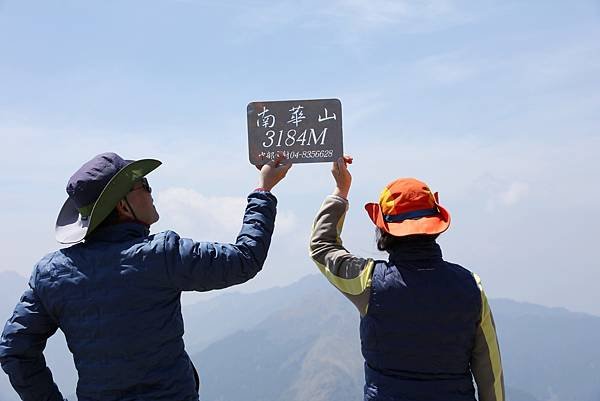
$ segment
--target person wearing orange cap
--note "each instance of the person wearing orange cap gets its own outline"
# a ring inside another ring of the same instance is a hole
[[[478,401],[505,401],[504,378],[494,320],[479,277],[461,266],[444,260],[436,238],[448,229],[451,215],[439,202],[438,193],[433,193],[425,183],[413,178],[401,178],[391,182],[382,191],[378,203],[368,203],[364,208],[376,227],[377,248],[390,254],[388,260],[374,260],[353,255],[342,246],[341,234],[352,178],[347,166],[353,159],[347,155],[333,163],[332,171],[336,184],[333,194],[326,198],[315,219],[310,242],[310,256],[326,278],[354,304],[360,313],[360,334],[365,376],[364,401],[476,401],[473,379],[477,383]]]

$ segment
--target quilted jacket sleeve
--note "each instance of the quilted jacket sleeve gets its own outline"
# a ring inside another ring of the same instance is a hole
[[[55,333],[58,326],[48,314],[35,292],[35,270],[27,289],[23,294],[20,301],[15,308],[13,315],[5,326],[0,343],[0,360],[3,370],[8,374],[11,383],[23,401],[64,401],[62,396],[53,380],[52,375],[46,364],[43,354],[47,339]]]
[[[177,289],[184,291],[204,291],[223,288],[242,283],[252,278],[261,270],[266,258],[274,228],[276,212],[276,199],[270,192],[254,191],[248,197],[248,202],[243,219],[242,228],[234,244],[229,244],[206,242],[196,242],[190,239],[181,238],[173,232],[168,232],[165,238],[165,247],[167,272],[170,280]]]

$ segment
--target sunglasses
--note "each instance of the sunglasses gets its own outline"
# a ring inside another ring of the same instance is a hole
[[[141,186],[139,187],[132,188],[131,191],[140,190],[138,189],[143,189],[149,193],[153,192],[152,191],[152,189],[149,185],[148,180],[144,177],[142,177],[139,181],[135,181],[141,183]]]

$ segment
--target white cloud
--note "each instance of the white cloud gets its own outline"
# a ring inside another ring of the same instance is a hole
[[[525,197],[529,190],[528,184],[521,182],[514,182],[510,184],[508,189],[501,194],[500,198],[503,204],[510,206],[515,204]]]
[[[526,197],[529,192],[530,185],[521,181],[512,181],[501,179],[490,174],[486,174],[475,181],[477,183],[473,186],[479,189],[487,198],[485,210],[490,213],[497,212],[498,208],[507,207],[512,207],[518,204],[522,199]]]
[[[589,82],[589,77],[596,76],[600,69],[600,46],[596,40],[587,40],[576,43],[567,43],[544,48],[534,52],[529,52],[513,60],[508,60],[499,67],[509,69],[510,76],[519,78],[522,84],[532,87],[552,87],[564,84],[576,85],[585,82]]]
[[[426,82],[432,81],[446,85],[460,83],[475,75],[480,67],[478,61],[474,60],[470,60],[466,61],[464,55],[457,53],[452,53],[448,54],[442,54],[429,56],[416,62],[414,66],[416,76],[420,75],[424,77]]]
[[[388,30],[391,28],[398,32],[411,33],[433,32],[442,29],[474,20],[473,7],[465,8],[455,0],[419,0],[415,1],[399,0],[337,0],[327,3],[311,0],[300,2],[292,0],[284,0],[274,3],[266,3],[262,1],[249,2],[236,10],[236,25],[247,26],[250,30],[244,31],[244,35],[236,38],[243,41],[252,40],[259,36],[271,33],[293,25],[295,29],[324,30],[332,30],[337,33],[330,38],[351,48],[361,41],[361,36],[363,32]]]
[[[424,22],[451,18],[453,19],[458,16],[458,12],[452,1],[439,0],[404,1],[394,0],[338,0],[335,4],[334,8],[337,14],[365,25],[380,26],[386,24],[400,23],[409,24],[417,21]]]
[[[208,196],[191,189],[174,187],[161,191],[157,194],[156,201],[157,208],[162,218],[157,226],[158,230],[165,229],[173,229],[181,235],[199,240],[226,242],[232,242],[240,229],[243,215],[247,202],[244,197],[214,196]],[[285,211],[279,211],[276,220],[276,228],[278,235],[284,235],[291,232],[296,224],[296,218],[293,213]]]

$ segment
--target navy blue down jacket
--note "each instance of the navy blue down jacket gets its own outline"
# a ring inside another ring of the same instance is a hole
[[[46,340],[60,328],[64,333],[79,375],[77,394],[79,401],[138,400],[196,401],[198,396],[193,366],[184,348],[183,336],[184,328],[180,300],[181,291],[205,291],[227,287],[247,281],[260,271],[266,258],[273,230],[276,211],[276,198],[268,192],[257,191],[250,193],[241,231],[234,244],[199,242],[181,238],[171,230],[150,236],[146,226],[136,223],[127,223],[101,228],[85,242],[47,255],[35,267],[27,289],[5,327],[0,344],[0,361],[13,386],[24,401],[48,401],[63,400],[43,357]]]

